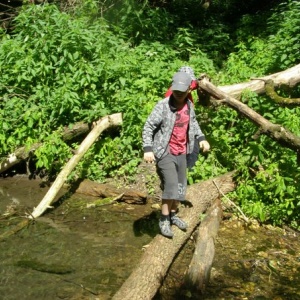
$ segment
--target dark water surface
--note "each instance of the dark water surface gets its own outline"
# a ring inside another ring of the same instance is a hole
[[[125,204],[102,206],[94,205],[96,198],[83,195],[76,194],[64,200],[62,204],[38,219],[31,225],[0,243],[0,299],[5,300],[26,299],[30,300],[49,299],[109,299],[119,288],[137,263],[142,254],[142,246],[150,242],[152,237],[141,232],[132,226],[140,219],[142,209],[147,215],[147,208],[143,206],[132,206]],[[15,219],[8,221],[2,218],[0,222],[0,234],[4,232],[8,226],[18,223],[21,219],[20,212],[32,212],[33,208],[41,201],[49,188],[40,188],[38,181],[15,177],[13,178],[0,179],[0,218],[7,212],[17,211]],[[61,195],[67,191],[61,191]]]
[[[157,221],[155,216],[151,219],[146,216],[153,216],[153,209],[148,205],[130,205],[122,203],[115,205],[100,206],[95,198],[77,194],[66,196],[66,190],[62,190],[54,203],[55,209],[50,210],[28,227],[0,242],[0,299],[7,300],[23,299],[34,300],[78,299],[103,300],[110,299],[130,274],[132,270],[138,263],[143,252],[142,248],[151,241],[157,232],[155,228]],[[175,260],[163,285],[155,299],[253,299],[296,300],[300,299],[300,246],[299,235],[294,232],[271,227],[256,227],[245,229],[242,222],[237,220],[228,220],[222,222],[216,242],[216,253],[210,281],[204,294],[200,295],[186,290],[183,285],[183,274],[189,264],[194,247],[193,239],[188,243]],[[7,178],[0,178],[0,235],[19,222],[36,207],[50,188],[41,186],[41,181],[16,176]],[[14,216],[6,219],[7,214]]]

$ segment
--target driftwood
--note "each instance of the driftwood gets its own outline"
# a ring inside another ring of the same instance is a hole
[[[278,124],[274,124],[266,119],[243,103],[237,100],[224,92],[220,89],[213,85],[208,79],[204,77],[204,78],[199,81],[199,87],[211,94],[215,98],[220,100],[223,103],[234,109],[244,116],[256,125],[260,127],[259,134],[264,134],[276,141],[283,146],[291,149],[297,152],[300,152],[300,137],[299,137],[291,132],[289,130]]]
[[[63,169],[59,174],[49,190],[43,199],[40,203],[34,210],[30,216],[30,218],[36,218],[43,214],[46,209],[49,208],[51,203],[54,199],[66,180],[68,176],[76,166],[77,164],[94,142],[104,130],[112,126],[117,126],[122,124],[122,117],[121,113],[108,116],[101,119],[97,122],[95,126],[85,139],[81,144],[77,150],[77,152],[69,161]]]
[[[218,232],[220,223],[222,219],[222,208],[220,198],[217,198],[210,208],[207,210],[206,215],[199,227],[196,245],[193,256],[186,275],[185,282],[190,289],[195,290],[202,292],[205,290],[205,287],[209,281],[211,269],[214,257],[215,251],[215,242],[214,242]]]
[[[0,174],[4,172],[10,168],[24,160],[28,159],[30,157],[31,153],[33,153],[43,144],[41,143],[35,143],[29,147],[25,147],[25,146],[19,148],[14,151],[15,152],[10,154],[1,162],[0,163]],[[90,131],[90,127],[87,123],[79,122],[63,129],[62,138],[62,140],[66,142],[71,141],[83,135],[88,133]]]
[[[152,299],[161,285],[164,278],[175,256],[188,239],[200,222],[199,215],[205,211],[210,206],[212,201],[220,196],[219,192],[212,180],[217,184],[220,190],[225,194],[234,190],[235,186],[232,179],[233,173],[228,173],[213,179],[209,180],[189,186],[187,192],[187,198],[191,205],[180,209],[179,215],[188,222],[189,226],[185,233],[177,228],[173,228],[174,232],[174,239],[168,239],[158,234],[147,247],[138,265],[133,271],[127,280],[123,284],[117,293],[111,298],[114,300],[123,299],[121,300]]]
[[[104,198],[114,198],[120,195],[119,200],[123,201],[130,204],[145,204],[147,199],[147,195],[141,192],[131,189],[119,189],[109,184],[104,184],[98,183],[88,180],[83,180],[79,185],[74,192],[92,196]]]
[[[218,87],[221,91],[236,98],[240,97],[242,92],[246,89],[248,89],[258,94],[265,93],[265,86],[264,81],[270,79],[274,82],[274,86],[283,85],[287,85],[291,87],[297,85],[300,81],[300,64],[281,72],[251,80],[252,81],[237,84],[228,86],[222,86]]]

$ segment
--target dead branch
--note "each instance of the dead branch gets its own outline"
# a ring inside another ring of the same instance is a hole
[[[24,228],[29,225],[32,220],[26,219],[24,219],[16,225],[11,229],[7,231],[0,235],[0,242],[5,239],[9,237],[14,234],[15,234]]]
[[[210,93],[213,97],[217,99],[221,99],[223,103],[234,109],[244,116],[256,125],[260,127],[260,133],[268,136],[283,146],[298,152],[300,151],[300,137],[299,137],[291,132],[289,130],[278,124],[274,124],[269,121],[243,103],[232,97],[220,89],[213,85],[210,81],[205,78],[201,79],[203,80],[199,80],[199,86],[203,89]]]
[[[270,97],[275,103],[282,105],[296,105],[300,104],[300,98],[288,98],[280,96],[279,96],[275,90],[275,85],[273,80],[272,79],[268,79],[266,80],[257,78],[257,80],[261,80],[263,81],[265,85],[266,95]]]
[[[122,117],[121,113],[113,114],[114,115],[107,116],[99,120],[96,125],[85,139],[81,144],[77,150],[77,152],[69,161],[63,169],[59,174],[49,190],[43,199],[40,203],[34,210],[29,218],[36,218],[43,214],[46,209],[50,207],[51,202],[52,202],[69,175],[76,166],[77,164],[94,142],[104,130],[112,126],[119,126],[122,122]]]

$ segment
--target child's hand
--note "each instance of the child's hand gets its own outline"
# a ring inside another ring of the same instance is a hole
[[[200,150],[201,148],[203,152],[208,152],[210,149],[210,145],[205,139],[203,142],[202,140],[199,144]]]
[[[144,155],[144,159],[147,163],[151,163],[155,162],[155,157],[153,152],[145,152]]]

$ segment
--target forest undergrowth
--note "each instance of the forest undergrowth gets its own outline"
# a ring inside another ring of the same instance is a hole
[[[91,123],[104,116],[119,112],[123,113],[123,126],[117,130],[105,132],[90,149],[69,177],[69,182],[81,177],[103,182],[108,178],[124,178],[129,182],[133,180],[142,158],[142,148],[141,133],[145,120],[157,101],[163,98],[173,74],[183,65],[190,65],[198,76],[205,72],[216,86],[233,84],[281,71],[299,64],[300,18],[300,3],[296,1],[212,1],[208,9],[193,1],[172,1],[172,5],[153,1],[106,1],[102,3],[95,0],[77,1],[71,6],[44,3],[40,5],[24,4],[12,21],[9,29],[1,29],[0,56],[0,154],[3,159],[20,147],[25,146],[29,149],[36,142],[43,144],[30,157],[35,173],[42,172],[55,177],[79,145],[80,141],[65,142],[62,138],[63,129],[79,122]],[[239,116],[237,112],[226,106],[202,106],[195,103],[196,111],[201,127],[212,147],[208,155],[201,155],[193,171],[188,174],[189,185],[236,169],[237,189],[228,196],[238,205],[248,217],[257,219],[261,222],[289,226],[299,230],[300,187],[297,154],[263,135],[253,138],[258,129],[253,123]],[[245,91],[240,100],[270,121],[284,126],[296,135],[300,134],[300,106],[280,106],[265,95],[258,95],[250,91]],[[283,86],[277,89],[278,94],[285,97],[299,97],[300,87],[288,88]]]

